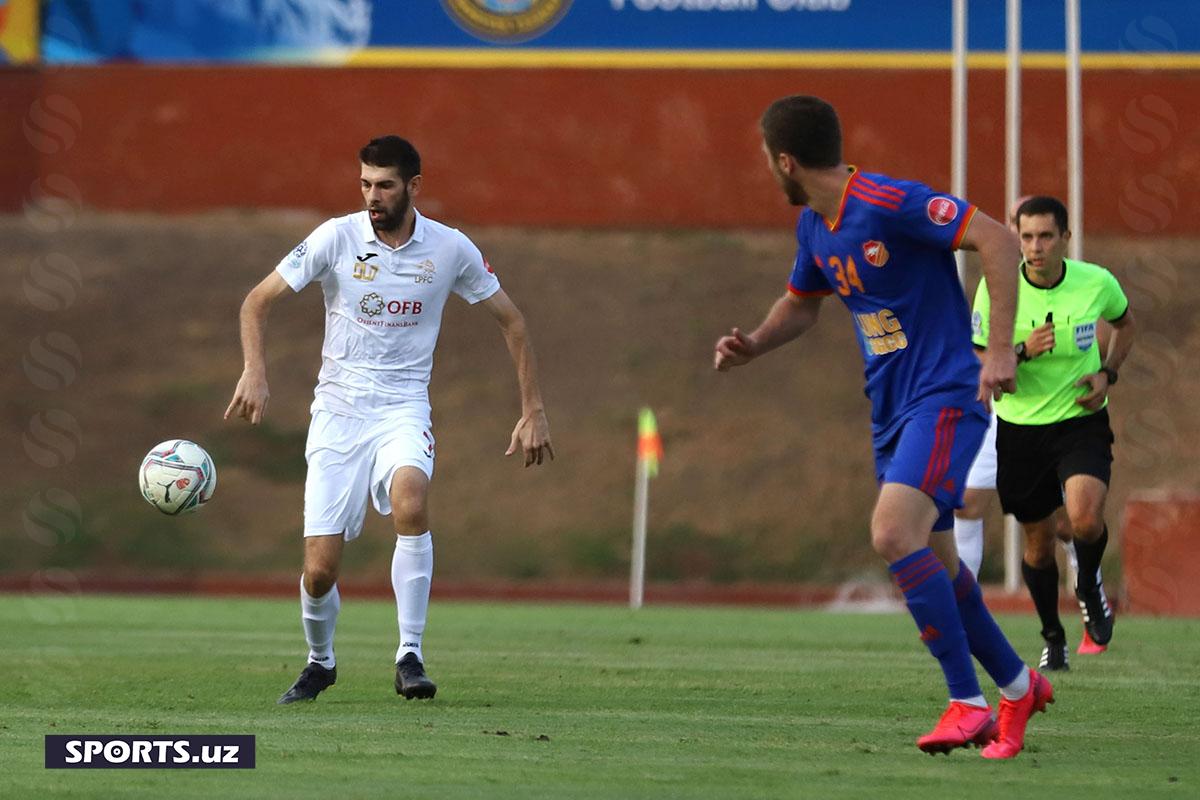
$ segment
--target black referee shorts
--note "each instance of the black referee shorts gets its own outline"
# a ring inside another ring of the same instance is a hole
[[[1105,407],[1098,412],[1046,425],[1020,425],[997,420],[997,490],[1004,512],[1012,514],[1022,523],[1039,521],[1047,517],[1063,504],[1063,486],[1069,477],[1080,474],[1094,476],[1108,485],[1111,476],[1112,446],[1114,439]]]

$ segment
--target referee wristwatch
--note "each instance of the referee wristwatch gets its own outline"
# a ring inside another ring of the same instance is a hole
[[[1014,348],[1015,353],[1019,362],[1025,362],[1031,360],[1031,356],[1028,356],[1025,342],[1019,342]]]
[[[1106,365],[1101,367],[1099,371],[1105,373],[1108,379],[1108,385],[1111,386],[1116,384],[1118,380],[1118,374],[1117,370],[1109,366]]]

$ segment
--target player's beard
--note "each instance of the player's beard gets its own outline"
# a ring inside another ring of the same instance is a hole
[[[374,230],[384,232],[394,232],[399,228],[403,221],[411,204],[411,199],[407,187],[406,187],[402,196],[391,210],[382,206],[368,207],[368,211],[375,211],[379,213],[378,218],[372,218],[371,223]]]
[[[800,183],[789,177],[785,176],[780,176],[780,183],[790,204],[794,206],[803,206],[808,204],[809,198]]]

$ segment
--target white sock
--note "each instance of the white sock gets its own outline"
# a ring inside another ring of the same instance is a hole
[[[433,551],[431,533],[427,531],[419,536],[397,536],[392,563],[392,583],[396,599],[400,641],[396,656],[398,662],[406,653],[413,652],[424,663],[421,644],[426,621],[431,580],[433,569]]]
[[[306,592],[302,575],[300,587],[302,621],[306,639],[310,649],[308,660],[329,669],[336,665],[333,644],[335,628],[340,606],[340,597],[336,584],[322,597],[314,598]]]
[[[983,519],[963,519],[956,516],[954,520],[954,535],[959,557],[977,578],[981,567],[983,552]]]
[[[1004,686],[999,688],[1003,697],[1011,701],[1017,701],[1024,697],[1028,692],[1030,688],[1030,672],[1028,668],[1023,666],[1016,679]]]
[[[968,698],[955,698],[954,701],[978,708],[987,708],[988,704],[985,697],[981,694]]]

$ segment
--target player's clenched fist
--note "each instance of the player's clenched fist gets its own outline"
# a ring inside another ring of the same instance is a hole
[[[1047,322],[1033,330],[1025,342],[1025,353],[1028,358],[1034,358],[1052,350],[1055,346],[1055,335],[1053,322]]]
[[[981,355],[981,366],[977,399],[989,407],[992,399],[998,400],[1005,393],[1014,393],[1016,389],[1016,353],[1010,348],[1003,348],[996,353],[990,348]]]
[[[719,371],[725,371],[732,367],[746,364],[755,357],[755,344],[753,340],[736,327],[731,330],[730,334],[722,337],[716,343],[714,355],[714,368]]]

